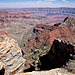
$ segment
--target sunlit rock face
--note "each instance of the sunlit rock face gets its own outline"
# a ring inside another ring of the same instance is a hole
[[[35,71],[24,73],[18,73],[14,75],[75,75],[69,72],[67,72],[67,70],[59,68],[55,68],[57,69],[54,69],[46,71]]]
[[[62,23],[55,24],[54,26],[43,25],[39,25],[35,26],[34,31],[33,29],[34,33],[39,34],[41,34],[39,36],[41,37],[42,35],[42,38],[45,34],[49,36],[50,37],[48,41],[50,40],[50,42],[51,46],[55,38],[62,40],[65,40],[72,43],[75,43],[75,19],[70,17],[66,17]],[[39,37],[37,38],[41,39]],[[45,37],[46,37],[46,36],[45,35]]]
[[[4,75],[10,75],[10,74],[13,74],[13,72],[15,73],[15,72],[21,72],[23,70],[23,65],[24,65],[25,59],[23,59],[22,54],[20,47],[18,45],[17,41],[14,40],[14,39],[11,39],[10,37],[7,36],[0,36],[0,71],[3,68],[5,69],[5,74]],[[21,67],[21,69],[19,69]],[[22,67],[21,66],[22,66]]]

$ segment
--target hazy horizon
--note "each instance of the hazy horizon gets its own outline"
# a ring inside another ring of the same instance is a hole
[[[73,0],[12,0],[14,1],[6,0],[0,0],[0,9],[4,9],[13,8],[59,8],[63,7],[66,8],[64,7],[69,8],[75,8],[75,1]]]

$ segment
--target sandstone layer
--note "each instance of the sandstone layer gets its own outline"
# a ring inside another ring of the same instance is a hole
[[[7,36],[0,36],[0,70],[4,68],[5,69],[5,75],[9,75],[12,74],[13,75],[13,72],[21,72],[23,70],[24,67],[21,67],[22,66],[24,65],[25,59],[23,59],[22,54],[20,47],[18,45],[17,41],[14,40],[14,39],[11,39],[10,37]],[[19,69],[21,67],[21,69]],[[18,70],[19,69],[19,70]]]

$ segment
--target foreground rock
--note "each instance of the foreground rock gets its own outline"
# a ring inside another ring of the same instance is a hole
[[[59,68],[56,69],[54,69],[47,71],[35,71],[26,73],[14,74],[17,75],[75,75],[69,72],[67,72],[67,70]]]
[[[25,59],[23,59],[21,50],[18,45],[18,44],[15,40],[10,38],[11,37],[5,36],[0,36],[0,73],[1,73],[1,71],[4,67],[5,71],[5,75],[9,75],[11,74],[14,75],[12,74],[16,72],[20,72],[24,69],[24,65]],[[21,70],[20,68],[21,66]],[[1,75],[1,74],[0,74],[0,75]]]
[[[75,45],[67,43],[67,42],[63,40],[59,40],[55,39],[51,48],[49,52],[49,58],[51,62],[54,67],[61,67],[62,65],[66,65],[67,63],[67,69],[72,72],[75,73]]]

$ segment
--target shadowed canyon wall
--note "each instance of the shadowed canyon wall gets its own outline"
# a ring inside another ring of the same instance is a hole
[[[48,54],[41,57],[40,58],[41,65],[39,65],[40,70],[47,70],[55,68],[59,68],[63,66],[64,64],[65,66],[67,61],[68,62],[70,60],[74,60],[75,58],[73,58],[73,57],[75,53],[75,46],[71,44],[69,44],[65,41],[55,39]],[[74,67],[71,69],[75,71]],[[74,65],[75,64],[71,65],[74,66]]]

